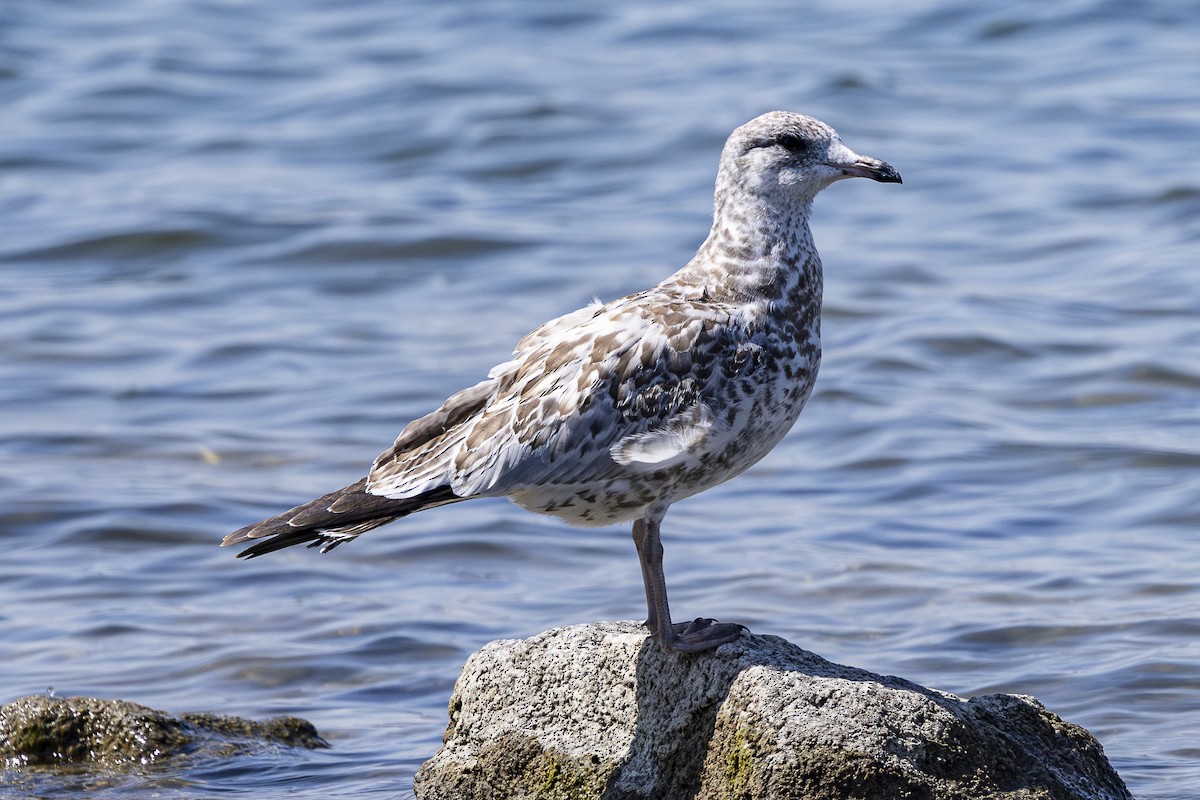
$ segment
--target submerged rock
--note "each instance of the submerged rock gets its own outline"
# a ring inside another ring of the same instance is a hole
[[[11,771],[29,767],[94,767],[104,769],[119,769],[152,763],[185,754],[230,755],[274,743],[307,748],[328,747],[311,724],[300,718],[284,717],[258,722],[235,717],[203,713],[186,713],[175,716],[130,702],[82,697],[56,698],[33,694],[0,706],[0,765]]]
[[[553,630],[527,640],[494,641],[468,660],[453,692],[443,748],[417,772],[414,789],[421,800],[556,798],[575,800],[753,798],[989,800],[1131,800],[1131,795],[1104,756],[1101,745],[1083,728],[1063,721],[1032,698],[993,694],[968,700],[898,679],[832,663],[776,637],[749,635],[704,655],[664,655],[635,623],[597,623]]]

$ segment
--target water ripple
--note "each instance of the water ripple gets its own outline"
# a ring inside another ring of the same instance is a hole
[[[814,228],[826,266],[825,360],[815,396],[793,435],[747,477],[673,507],[664,535],[674,605],[786,636],[829,657],[963,693],[1026,692],[1094,731],[1139,798],[1192,798],[1200,784],[1193,730],[1197,704],[1200,488],[1200,332],[1194,258],[1200,231],[1200,185],[1188,171],[1200,133],[1193,65],[1200,20],[1180,3],[1084,2],[996,9],[963,0],[935,0],[891,10],[706,2],[670,8],[618,4],[586,9],[301,1],[290,6],[125,0],[100,6],[9,0],[0,29],[0,497],[0,639],[6,642],[0,675],[11,697],[47,690],[124,697],[166,709],[309,717],[336,746],[324,753],[274,753],[132,777],[5,776],[19,794],[124,797],[290,791],[298,797],[395,797],[439,742],[450,684],[466,656],[491,638],[525,636],[557,624],[642,614],[640,579],[627,530],[576,531],[489,500],[438,510],[323,557],[303,551],[247,563],[214,546],[224,532],[357,478],[404,424],[504,359],[518,337],[553,314],[643,288],[687,260],[707,226],[715,154],[730,127],[771,107],[792,107],[830,119],[852,145],[897,163],[907,182],[896,194],[848,181],[820,197]]]

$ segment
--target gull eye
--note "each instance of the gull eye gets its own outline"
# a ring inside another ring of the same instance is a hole
[[[776,139],[776,143],[792,153],[796,153],[804,151],[807,147],[807,142],[801,137],[791,133],[786,133],[779,135]]]

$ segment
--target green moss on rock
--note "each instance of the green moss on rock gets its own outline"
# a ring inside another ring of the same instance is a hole
[[[244,752],[271,743],[306,748],[327,747],[311,724],[298,718],[285,717],[260,722],[207,713],[172,715],[127,701],[79,697],[57,698],[33,694],[0,706],[0,762],[7,769],[70,767],[83,765],[107,769],[131,768],[203,750],[222,755]]]
[[[749,782],[754,769],[754,751],[748,740],[748,730],[744,727],[737,727],[731,741],[729,749],[725,754],[725,778],[730,798],[742,797]]]

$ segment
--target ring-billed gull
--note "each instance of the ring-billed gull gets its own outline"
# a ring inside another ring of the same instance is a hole
[[[851,152],[831,127],[811,117],[776,110],[737,128],[726,142],[719,162],[712,229],[691,262],[653,288],[603,304],[597,303],[545,323],[519,341],[511,359],[491,369],[486,380],[451,396],[439,409],[408,424],[363,480],[228,535],[224,546],[262,539],[239,555],[253,557],[303,542],[326,551],[367,531],[421,510],[473,498],[506,496],[523,508],[585,527],[632,521],[648,605],[647,627],[664,651],[700,652],[738,638],[743,626],[706,619],[672,625],[663,570],[660,525],[670,505],[740,474],[767,454],[792,426],[810,395],[819,364],[822,268],[808,225],[813,199],[824,187],[849,176],[900,184],[901,176],[890,164]]]

